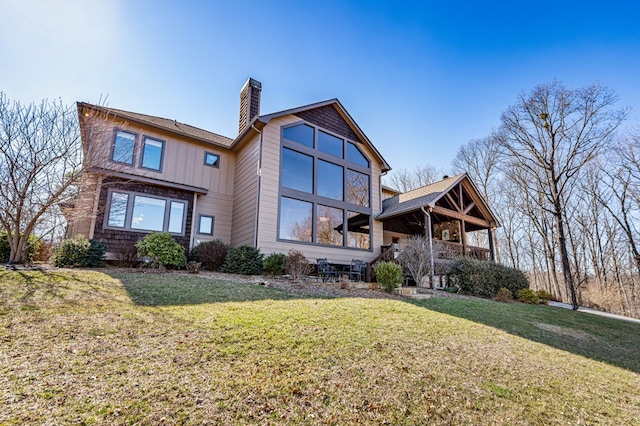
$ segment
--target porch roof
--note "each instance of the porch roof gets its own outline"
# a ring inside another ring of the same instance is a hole
[[[383,220],[388,218],[420,209],[422,207],[435,206],[435,203],[466,176],[466,172],[455,176],[446,178],[442,180],[390,198],[383,200],[382,205],[382,212],[377,217],[378,220]]]
[[[375,218],[382,221],[417,211],[424,207],[425,208],[438,209],[438,213],[447,215],[447,210],[435,206],[448,194],[453,191],[457,185],[463,183],[478,209],[477,210],[461,212],[449,211],[451,217],[459,217],[472,220],[475,219],[469,215],[478,215],[486,225],[482,226],[480,222],[476,223],[482,227],[495,226],[499,226],[498,222],[488,205],[466,173],[462,173],[451,177],[448,177],[442,180],[393,197],[388,198],[382,201],[382,212]]]

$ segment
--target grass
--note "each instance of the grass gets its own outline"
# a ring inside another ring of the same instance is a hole
[[[586,313],[556,308],[544,305],[527,305],[516,303],[498,303],[481,299],[463,300],[448,298],[433,298],[416,301],[417,305],[425,307],[431,310],[444,313],[499,329],[521,337],[579,355],[605,362],[640,373],[640,324],[616,320]]]
[[[601,318],[582,318],[583,314],[541,307],[434,298],[414,304],[390,300],[360,299],[312,299],[256,285],[231,283],[169,274],[108,274],[87,271],[57,272],[0,272],[0,424],[204,424],[438,424],[640,424],[638,354],[640,326]],[[572,341],[566,348],[556,343],[559,338]],[[602,345],[594,354],[588,347]]]

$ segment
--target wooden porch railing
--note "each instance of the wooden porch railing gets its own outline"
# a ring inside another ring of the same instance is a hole
[[[469,257],[480,260],[490,260],[490,249],[472,246],[467,246],[465,254],[463,251],[463,245],[459,243],[438,240],[438,242],[444,248],[443,253],[434,253],[436,258],[451,258],[461,256]]]

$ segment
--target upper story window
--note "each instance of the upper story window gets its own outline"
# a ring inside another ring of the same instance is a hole
[[[371,172],[369,160],[354,143],[326,131],[307,124],[300,124],[282,128],[281,166],[280,171],[280,196],[278,226],[278,239],[323,245],[367,249],[371,247],[372,212],[370,199]]]
[[[343,140],[339,138],[322,131],[318,131],[318,144],[317,148],[321,151],[330,154],[339,158],[343,158],[343,154],[344,144]]]
[[[290,127],[283,129],[283,138],[296,142],[309,147],[313,147],[314,133],[314,128],[308,125],[302,124],[304,125],[299,125]]]
[[[354,143],[348,142],[347,145],[347,159],[352,162],[356,163],[364,167],[369,168],[369,161]]]
[[[313,157],[284,147],[282,154],[282,174],[281,185],[295,190],[312,193],[313,189]]]
[[[204,161],[204,165],[206,165],[212,167],[219,168],[219,163],[220,159],[218,154],[216,154],[209,152],[205,152]]]
[[[163,154],[164,148],[164,141],[159,140],[148,137],[144,138],[142,153],[141,164],[142,169],[143,168],[157,171],[161,171],[162,167]]]
[[[134,159],[136,134],[128,132],[117,130],[115,134],[111,158],[112,161],[132,165],[134,164]]]
[[[175,234],[184,235],[187,203],[184,201],[120,191],[110,191],[109,196],[109,205],[106,215],[105,227],[139,231],[165,231]]]

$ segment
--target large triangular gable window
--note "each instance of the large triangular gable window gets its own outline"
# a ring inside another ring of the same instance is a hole
[[[282,128],[281,141],[280,194],[278,239],[311,244],[346,247],[371,250],[371,174],[370,161],[354,142],[316,126],[304,123]]]

